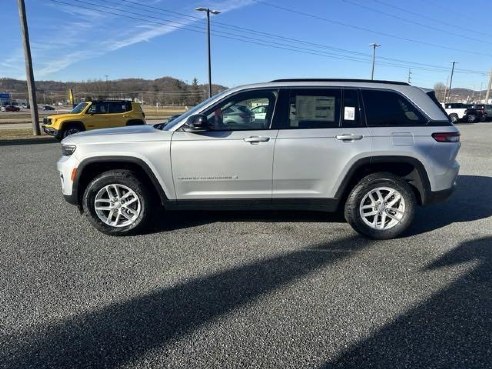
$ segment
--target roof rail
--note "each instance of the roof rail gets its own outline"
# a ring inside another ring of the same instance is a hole
[[[336,79],[338,78],[333,79],[327,78],[329,79],[321,78],[295,78],[291,79],[277,79],[270,82],[353,82],[376,83],[390,84],[401,85],[410,85],[405,82],[395,81],[379,80],[357,79]]]

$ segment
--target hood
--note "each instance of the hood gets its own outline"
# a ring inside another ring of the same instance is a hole
[[[170,140],[171,138],[172,132],[159,130],[150,125],[139,125],[137,126],[130,126],[117,128],[97,129],[89,131],[77,133],[66,138],[61,142],[64,144],[76,144],[74,145],[85,143],[122,143],[148,141]]]
[[[51,115],[46,117],[47,119],[51,119],[52,121],[60,119],[80,119],[80,114],[76,114],[66,113],[64,114],[59,114]]]

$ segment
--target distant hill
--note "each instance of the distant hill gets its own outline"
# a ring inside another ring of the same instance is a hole
[[[175,105],[194,105],[208,97],[208,84],[199,84],[196,79],[189,83],[170,77],[164,77],[152,80],[133,78],[114,80],[91,80],[80,82],[36,81],[37,100],[39,104],[46,103],[50,104],[68,99],[68,90],[72,88],[76,100],[91,98],[129,98],[143,100],[146,104]],[[27,99],[27,85],[25,81],[7,78],[0,78],[0,92],[10,92],[14,99]],[[226,89],[224,85],[212,85],[213,94]]]
[[[161,105],[194,105],[208,97],[208,84],[201,84],[195,79],[190,83],[167,76],[152,80],[136,78],[131,78],[115,80],[91,80],[80,82],[36,81],[37,99],[40,104],[50,104],[66,100],[68,96],[68,89],[73,89],[76,100],[91,98],[103,98],[108,97],[137,99],[147,104],[155,105],[157,102]],[[27,99],[27,85],[25,81],[7,78],[0,78],[0,92],[10,92],[14,99]],[[458,102],[469,102],[483,100],[487,92],[461,88],[453,88],[447,101]],[[445,86],[441,84],[441,90],[435,92],[439,100],[443,100]],[[225,90],[225,86],[213,85],[213,94]]]
[[[449,95],[448,101],[453,102],[479,102],[479,100],[484,100],[486,95],[486,90],[479,91],[475,91],[470,89],[458,88],[452,88]]]

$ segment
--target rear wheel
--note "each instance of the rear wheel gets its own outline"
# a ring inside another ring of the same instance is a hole
[[[136,233],[144,228],[150,218],[151,208],[151,201],[149,192],[145,186],[134,173],[128,170],[112,170],[101,174],[91,181],[85,191],[82,202],[84,210],[92,225],[101,232],[111,235],[124,235]]]
[[[467,122],[470,123],[474,123],[477,119],[476,115],[472,114],[468,114],[470,115],[467,115]]]
[[[450,114],[449,116],[452,123],[457,123],[459,120],[458,115],[453,113],[454,114]]]
[[[388,239],[396,237],[406,230],[410,225],[414,217],[416,205],[416,201],[415,196],[409,184],[400,178],[390,173],[381,172],[369,175],[362,179],[352,190],[345,204],[344,214],[347,221],[356,231],[370,238],[377,239]]]

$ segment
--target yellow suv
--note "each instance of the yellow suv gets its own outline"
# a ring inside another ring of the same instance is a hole
[[[55,137],[56,139],[61,140],[69,135],[83,131],[102,128],[109,128],[145,124],[145,116],[139,103],[122,100],[97,100],[99,101],[81,102],[68,114],[61,114],[49,116],[44,118],[42,127],[44,132]]]

